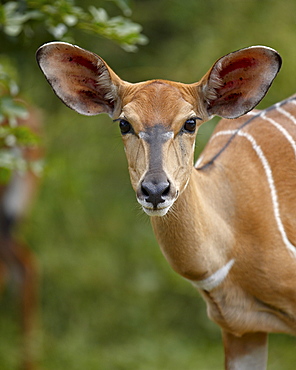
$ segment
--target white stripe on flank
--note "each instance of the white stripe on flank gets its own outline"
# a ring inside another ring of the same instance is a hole
[[[232,259],[229,262],[206,279],[198,281],[191,281],[191,282],[196,288],[204,290],[210,292],[210,291],[218,286],[224,281],[233,265],[235,261],[236,260]]]
[[[296,257],[296,249],[294,245],[290,242],[285,231],[285,229],[281,219],[279,207],[278,197],[275,185],[271,168],[262,150],[253,137],[249,134],[242,131],[230,130],[226,130],[228,131],[223,131],[219,132],[212,137],[211,140],[218,136],[223,135],[232,135],[236,133],[239,136],[246,138],[251,144],[253,148],[261,162],[265,172],[270,190],[271,192],[271,196],[275,219],[280,233],[283,241],[288,250],[291,252],[294,257]]]
[[[288,118],[296,125],[296,118],[289,112],[283,109],[283,108],[279,106],[275,108],[277,109],[277,111],[284,115]],[[295,103],[296,103],[296,102],[292,101]]]
[[[289,142],[293,148],[296,157],[296,144],[293,138],[285,128],[281,126],[281,125],[271,118],[266,116],[264,111],[260,116],[263,119],[268,121],[269,122],[279,130],[285,137]]]
[[[246,113],[246,115],[250,115],[254,116],[258,114],[260,112],[249,111],[251,112]]]
[[[200,155],[200,156],[196,162],[194,167],[197,168],[198,168],[201,163],[203,159],[203,155]]]

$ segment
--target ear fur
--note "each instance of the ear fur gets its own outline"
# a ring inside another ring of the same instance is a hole
[[[79,113],[86,115],[95,115],[101,113],[106,113],[112,116],[117,102],[118,104],[118,90],[121,83],[121,80],[101,58],[95,54],[73,45],[61,42],[53,42],[44,45],[37,50],[36,57],[39,65],[56,94],[65,104]]]
[[[281,58],[277,52],[271,48],[260,46],[252,46],[254,47],[245,48],[229,54],[219,59],[201,81],[200,86],[202,95],[205,101],[207,111],[209,115],[217,115],[227,118],[236,118],[246,113],[255,107],[265,95],[278,72],[281,66]]]

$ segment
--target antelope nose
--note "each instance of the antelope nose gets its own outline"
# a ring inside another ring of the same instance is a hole
[[[157,179],[153,176],[147,176],[143,181],[141,185],[141,190],[143,197],[145,201],[150,203],[156,208],[159,203],[161,203],[165,202],[166,198],[169,193],[170,189],[170,184],[166,176],[160,176],[162,177]]]

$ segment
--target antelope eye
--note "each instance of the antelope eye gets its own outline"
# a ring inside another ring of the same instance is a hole
[[[122,134],[123,135],[127,134],[132,132],[132,128],[131,124],[127,121],[123,119],[122,118],[119,122],[119,127]]]
[[[183,131],[190,133],[194,133],[196,129],[196,119],[194,118],[190,118],[192,119],[188,119],[185,123],[183,127]]]

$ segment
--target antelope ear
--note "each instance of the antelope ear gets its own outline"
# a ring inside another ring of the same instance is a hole
[[[118,101],[118,89],[122,81],[101,58],[95,54],[73,45],[61,42],[53,42],[44,45],[38,49],[36,55],[37,61],[40,67],[57,96],[69,107],[81,114],[88,115],[95,115],[101,113],[106,113],[112,116],[115,106]]]
[[[229,54],[219,59],[202,79],[200,84],[201,92],[206,104],[206,108],[209,115],[217,115],[227,118],[236,118],[246,113],[255,107],[265,95],[278,72],[281,66],[281,57],[276,51],[270,48],[261,46],[252,46],[254,47],[245,48]]]

